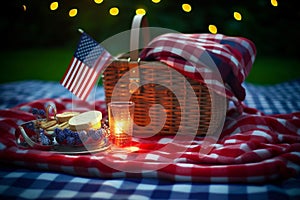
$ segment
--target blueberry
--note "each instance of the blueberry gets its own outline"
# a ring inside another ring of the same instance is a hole
[[[34,130],[35,128],[34,122],[28,122],[30,123],[26,123],[25,127],[26,125],[26,129],[27,128],[30,130]]]
[[[91,129],[89,130],[88,131],[88,135],[89,137],[93,137],[93,136],[95,132],[95,130]]]
[[[78,132],[78,136],[81,141],[84,142],[88,139],[88,133],[84,130],[82,130]]]
[[[43,145],[50,145],[51,143],[50,139],[45,135],[43,129],[40,133],[40,138]]]
[[[38,110],[38,114],[42,116],[45,116],[45,111],[41,109],[42,110]]]
[[[95,140],[97,140],[102,139],[103,135],[102,129],[98,129],[98,131],[97,129],[91,137]]]
[[[77,132],[74,132],[70,130],[70,136],[75,138],[78,137],[79,137]]]
[[[66,136],[63,131],[58,131],[56,134],[56,140],[59,144],[63,143],[66,138]]]
[[[64,128],[63,133],[67,136],[65,137],[72,136],[72,132],[73,133],[70,129],[65,129]]]
[[[75,144],[77,145],[82,143],[80,138],[77,132],[73,132],[72,136],[73,136],[75,140]]]
[[[32,112],[31,110],[32,114],[36,115],[37,113],[38,115],[38,109],[36,108],[32,108]]]
[[[82,144],[82,140],[78,137],[75,137],[75,145],[81,145]]]
[[[55,128],[54,131],[55,137],[59,132],[63,131],[59,128]]]
[[[89,130],[88,133],[89,137],[90,137],[95,140],[97,140],[101,138],[102,132],[100,132],[97,130]]]
[[[70,136],[69,135],[66,139],[68,145],[74,145],[75,143],[75,138]]]

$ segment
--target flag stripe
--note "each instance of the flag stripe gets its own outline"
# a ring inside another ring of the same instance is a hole
[[[110,55],[108,52],[105,52],[101,55],[103,56],[100,56],[96,62],[96,67],[97,65],[96,72],[96,76],[92,76],[91,80],[88,85],[87,88],[89,89],[85,91],[82,95],[85,100],[87,97],[87,93],[88,95],[91,91],[96,82],[97,81],[100,74],[99,71],[100,73],[103,69],[110,61],[111,56]]]
[[[81,62],[80,61],[76,59],[75,66],[74,70],[71,72],[71,77],[70,77],[66,86],[68,90],[69,88],[70,92],[73,84],[74,76],[75,78],[78,71],[79,66]]]
[[[83,72],[86,67],[86,65],[85,64],[81,62],[80,65],[79,69],[78,74],[76,74],[75,80],[73,82],[72,89],[71,87],[70,91],[76,94],[76,91],[79,85],[80,80],[83,76]]]
[[[90,72],[91,74],[91,70],[89,69],[92,69],[88,67],[84,67],[84,69],[79,81],[79,83],[77,85],[75,92],[76,94],[80,94],[80,92],[83,88],[83,86],[84,82],[88,80],[86,77],[87,77]]]
[[[97,78],[98,80],[99,74],[99,73],[92,73],[90,77],[89,76],[89,81],[86,83],[85,88],[85,89],[82,95],[83,99],[86,99],[88,95],[91,91],[96,82]],[[95,71],[97,72],[97,70]],[[98,66],[99,68],[99,65]]]
[[[95,73],[93,69],[88,69],[88,72],[85,78],[83,84],[82,82],[82,87],[81,85],[79,92],[78,90],[78,94],[82,99],[86,99],[83,94],[84,91],[87,90],[87,83],[91,81],[90,77]]]
[[[108,60],[112,57],[106,50],[87,34],[83,33],[77,46],[77,48],[72,58],[67,70],[64,75],[60,83],[65,87],[71,92],[79,98],[83,100],[86,100],[95,84],[101,72]]]

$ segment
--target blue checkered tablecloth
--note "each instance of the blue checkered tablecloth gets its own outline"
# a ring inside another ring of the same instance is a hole
[[[296,199],[300,197],[299,187],[300,183],[300,179],[292,179],[279,183],[259,185],[245,184],[216,184],[196,183],[184,182],[176,183],[168,181],[153,179],[99,179],[79,177],[56,173],[32,171],[23,169],[2,169],[0,172],[0,193],[3,198],[36,199],[135,199],[139,200],[150,199],[203,199],[207,200],[226,199],[270,199],[275,200]]]
[[[3,165],[0,160],[0,199],[136,199],[140,200],[145,199],[220,199],[224,200],[229,199],[300,199],[300,177],[296,178],[292,178],[281,182],[262,184],[233,184],[181,182],[173,182],[165,180],[151,179],[108,179],[90,178],[68,175],[60,173],[22,169],[12,166]],[[244,83],[247,93],[246,99],[244,103],[250,107],[256,108],[267,114],[282,113],[287,113],[300,111],[300,79],[275,85],[264,86]],[[54,98],[59,97],[72,98],[71,94],[57,82],[29,81],[0,84],[0,109],[7,109],[22,103],[31,101],[42,98]],[[104,99],[104,92],[102,87],[97,87],[94,92],[97,99]]]
[[[289,113],[291,112],[300,111],[300,79],[273,85],[256,85],[248,83],[244,83],[243,85],[246,89],[246,98],[244,103],[250,107],[256,108],[267,114]],[[38,81],[32,80],[34,81],[12,82],[13,83],[0,84],[0,109],[10,108],[24,102],[28,102],[42,98],[73,98],[74,96],[57,82],[50,82]],[[103,87],[97,87],[91,92],[91,96],[95,95],[95,99],[104,99],[104,92]]]

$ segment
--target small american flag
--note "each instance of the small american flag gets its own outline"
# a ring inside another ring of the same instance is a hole
[[[94,86],[101,72],[106,65],[110,62],[112,57],[111,54],[100,45],[95,40],[85,33],[83,32],[81,36],[80,40],[75,53],[63,77],[60,82],[66,88],[79,98],[83,100],[86,100]]]

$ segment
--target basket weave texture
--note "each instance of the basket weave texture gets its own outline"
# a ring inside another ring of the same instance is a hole
[[[137,91],[132,94],[129,92],[128,85],[130,84],[129,77],[124,77],[130,68],[130,62],[124,59],[119,59],[121,60],[114,61],[107,67],[103,74],[103,81],[105,90],[106,104],[112,101],[113,89],[116,95],[118,96],[113,99],[121,101],[129,99],[135,103],[134,120],[135,123],[140,126],[146,126],[152,123],[154,127],[149,127],[149,129],[143,129],[143,134],[153,134],[155,127],[161,126],[161,116],[162,114],[160,109],[152,109],[151,111],[154,117],[150,121],[149,110],[153,105],[158,104],[162,105],[166,114],[166,121],[163,127],[159,132],[161,134],[176,134],[180,126],[184,129],[183,131],[188,133],[195,130],[189,130],[189,127],[193,127],[197,122],[197,135],[207,134],[206,133],[211,122],[211,100],[209,91],[206,85],[200,83],[187,77],[179,76],[173,73],[179,73],[160,62],[141,62],[139,66],[140,83],[141,87]],[[183,103],[179,104],[178,98],[170,89],[173,85],[180,89],[175,92],[181,95],[179,98],[183,98]],[[196,101],[192,97],[196,95],[199,108],[192,103]],[[195,94],[191,94],[190,90],[186,89],[191,86]],[[158,82],[162,84],[153,84]],[[199,110],[200,112],[200,120],[199,118]],[[144,84],[145,82],[150,84]],[[152,84],[148,82],[154,82]]]
[[[213,132],[209,129],[211,126],[219,128],[220,124],[220,119],[224,119],[223,112],[219,112],[211,107],[218,105],[218,99],[222,101],[222,98],[214,98],[218,96],[215,92],[211,92],[205,84],[185,76],[181,74],[176,70],[159,61],[138,61],[139,26],[146,26],[143,22],[144,17],[136,15],[133,20],[131,31],[130,46],[130,54],[120,57],[109,64],[103,73],[103,82],[107,104],[113,101],[133,101],[135,104],[134,117],[134,123],[139,126],[134,126],[134,134],[167,134],[188,133],[202,135]],[[132,91],[132,83],[138,79],[136,88]],[[158,104],[162,106],[154,106]],[[228,108],[221,108],[225,110]]]

